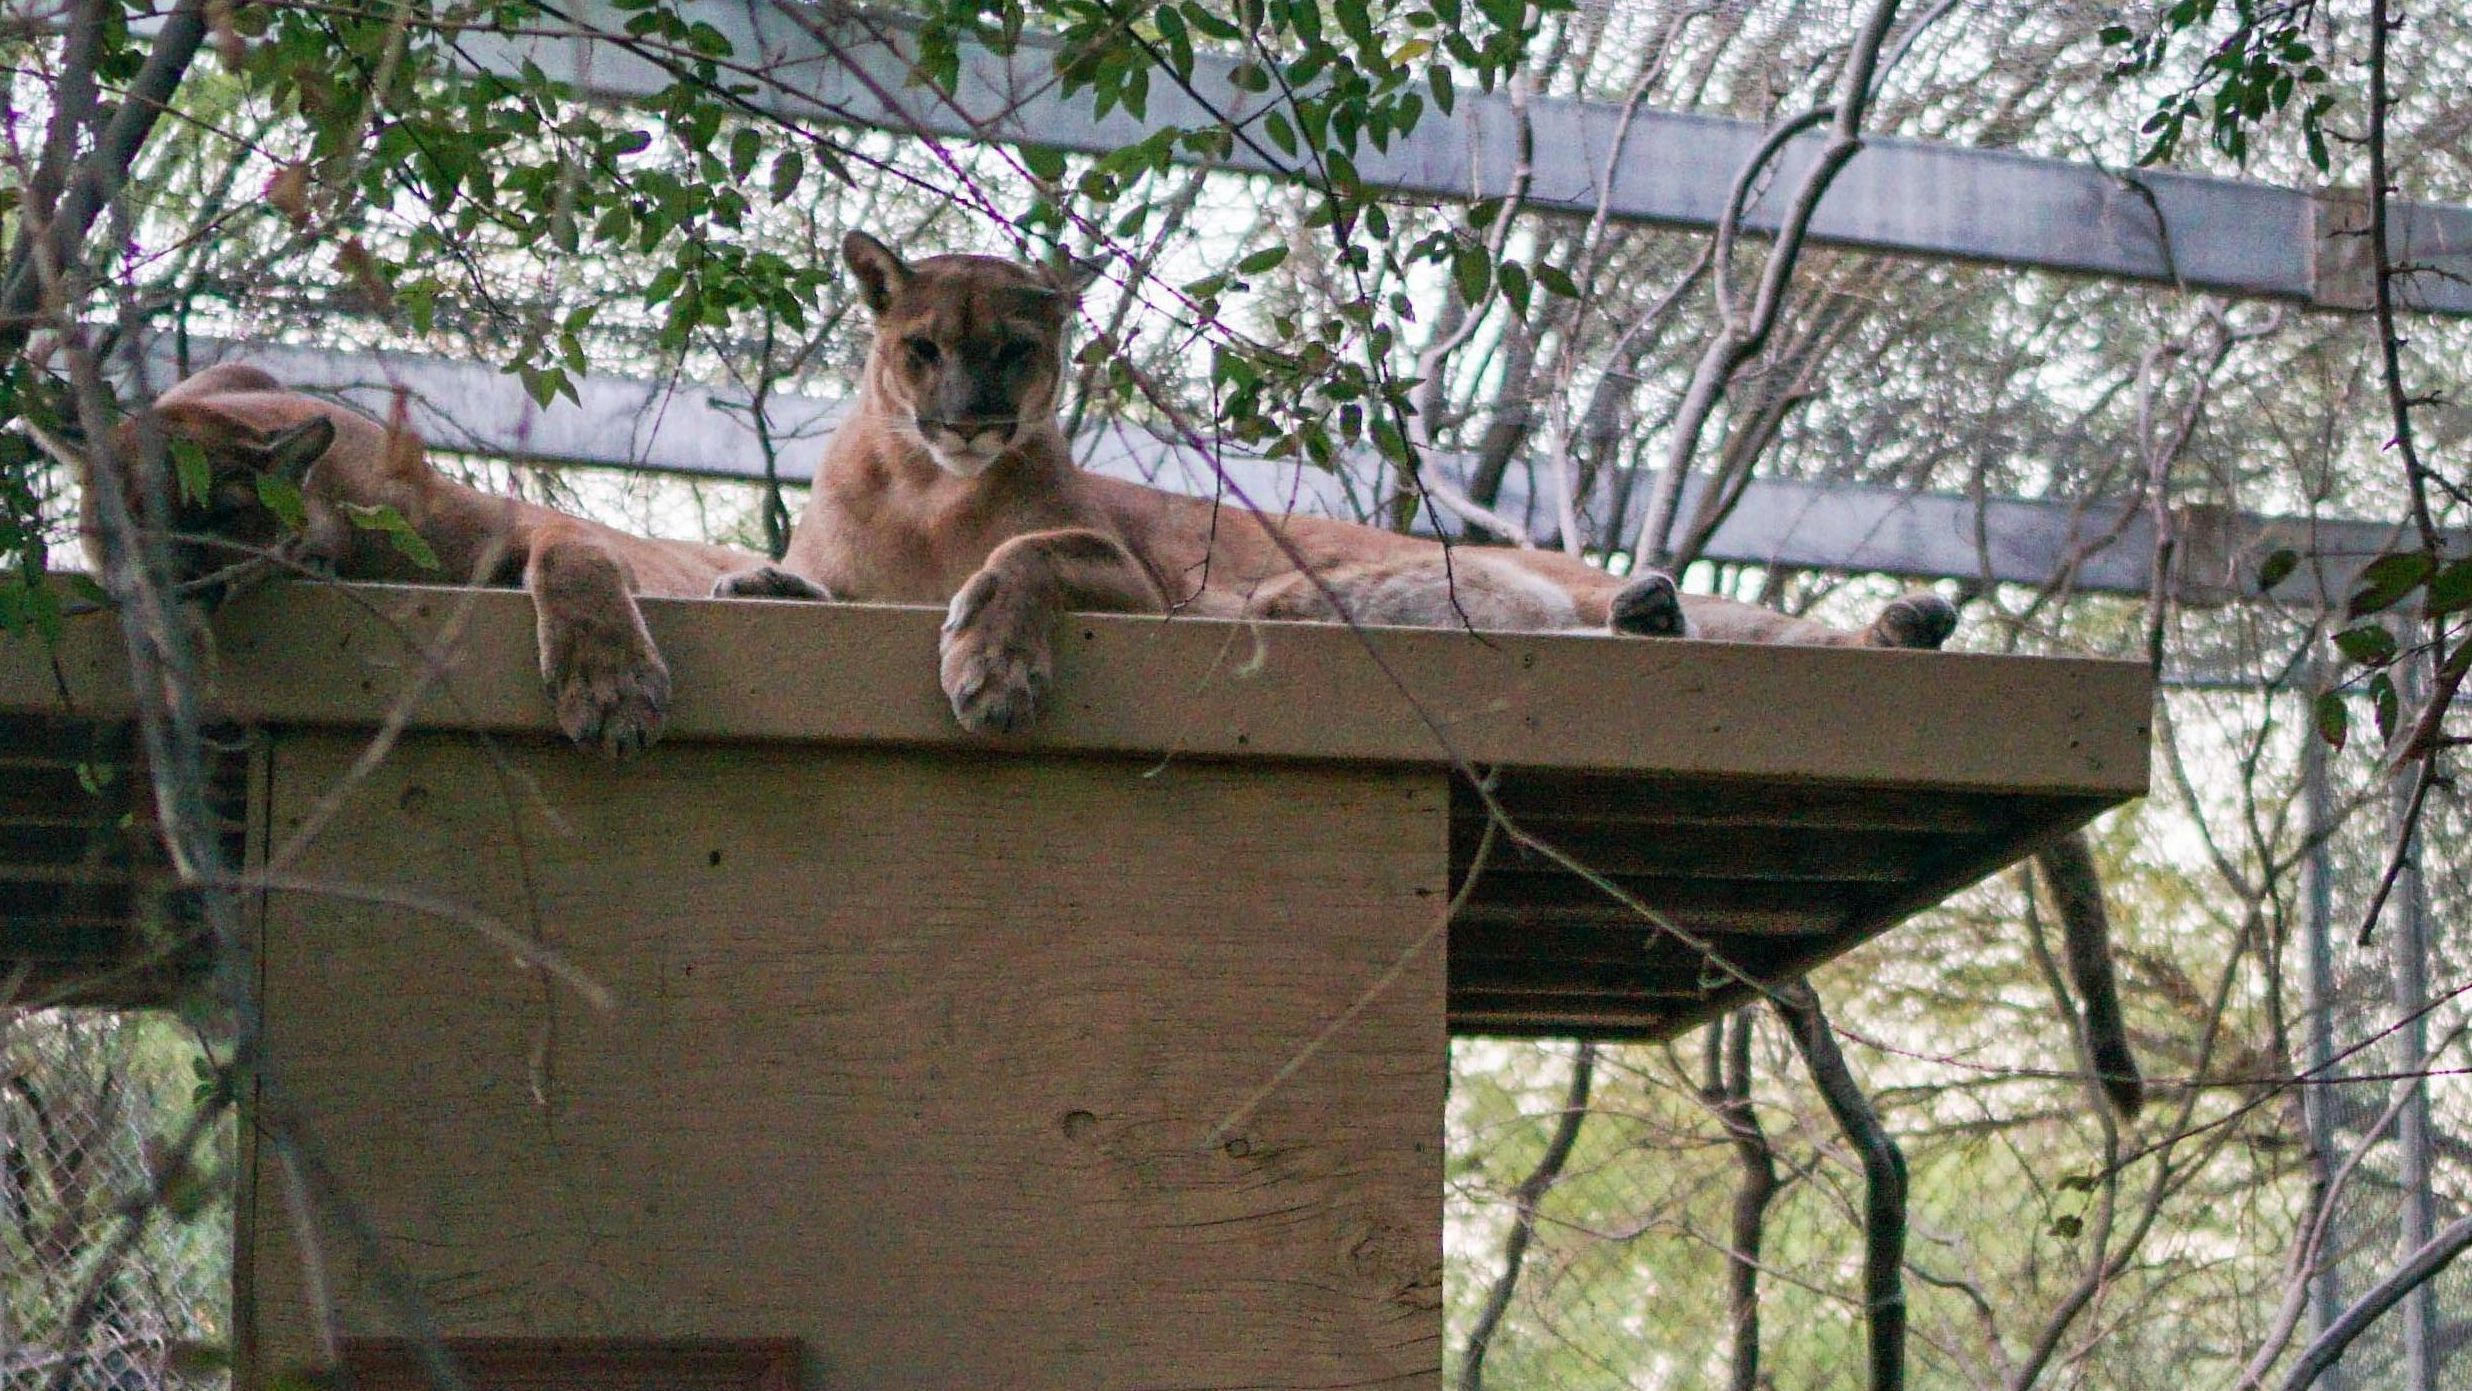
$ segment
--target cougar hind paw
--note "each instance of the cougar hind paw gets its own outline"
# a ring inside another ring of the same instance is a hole
[[[812,601],[830,601],[835,597],[825,587],[776,565],[761,565],[728,573],[715,580],[710,594],[717,598],[758,598]]]
[[[1869,629],[1870,646],[1937,651],[1953,634],[1958,624],[1958,611],[1949,601],[1934,593],[1918,592],[1890,602]]]
[[[1652,572],[1637,576],[1613,596],[1610,604],[1609,629],[1617,634],[1645,637],[1688,637],[1689,627],[1677,586],[1672,578],[1661,573]]]

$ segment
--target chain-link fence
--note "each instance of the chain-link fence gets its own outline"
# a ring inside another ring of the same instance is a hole
[[[201,1052],[183,1025],[167,1014],[55,1010],[0,1015],[0,1386],[10,1391],[198,1391],[223,1384],[231,1329],[232,1222],[229,1195],[233,1150],[228,1125],[195,1148],[191,1163],[174,1168],[174,1152],[195,1108]],[[132,1212],[145,1214],[131,1234]]]

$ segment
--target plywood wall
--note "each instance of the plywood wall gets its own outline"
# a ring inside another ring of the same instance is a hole
[[[1446,795],[1439,773],[765,746],[674,746],[618,771],[547,744],[514,743],[499,768],[465,735],[415,736],[360,787],[293,874],[470,905],[548,941],[617,998],[605,1014],[515,963],[470,926],[398,904],[280,893],[265,913],[264,978],[272,1084],[296,1105],[371,1228],[453,1334],[799,1337],[811,1388],[1315,1387],[1438,1383]],[[316,1358],[316,1341],[280,1165],[261,1147],[243,1222],[255,1378]],[[279,736],[268,808],[274,844],[328,795],[359,746],[345,736]],[[340,1328],[392,1332],[369,1267],[331,1216],[319,1222]],[[1217,1143],[1211,1132],[1422,941],[1387,989]]]

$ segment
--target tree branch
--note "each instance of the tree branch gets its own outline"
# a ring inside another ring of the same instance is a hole
[[[1878,0],[1849,50],[1834,106],[1817,107],[1772,130],[1738,180],[1720,225],[1715,255],[1717,307],[1721,326],[1694,371],[1668,447],[1666,464],[1632,550],[1637,565],[1659,568],[1668,562],[1670,537],[1689,463],[1703,430],[1734,371],[1760,351],[1775,324],[1813,215],[1837,175],[1862,147],[1861,123],[1872,97],[1872,79],[1881,49],[1898,10],[1897,0]],[[1802,182],[1777,231],[1750,314],[1736,314],[1728,266],[1739,211],[1752,178],[1795,136],[1824,120],[1831,121],[1831,133]]]
[[[30,317],[43,305],[46,277],[80,263],[85,241],[102,209],[121,191],[159,116],[182,81],[205,36],[204,0],[182,0],[163,20],[149,57],[63,192],[50,220],[39,227],[33,219],[25,220],[11,254],[5,287],[0,287],[0,360],[17,355],[30,337]]]
[[[1554,1132],[1536,1166],[1513,1193],[1514,1221],[1504,1247],[1503,1265],[1468,1336],[1458,1381],[1459,1391],[1482,1391],[1484,1363],[1490,1344],[1514,1294],[1528,1247],[1532,1243],[1539,1203],[1562,1174],[1587,1115],[1596,1054],[1594,1043],[1580,1043],[1566,1097]]]
[[[1899,1391],[1903,1384],[1906,1309],[1902,1273],[1906,1220],[1907,1173],[1904,1158],[1848,1068],[1820,1001],[1807,984],[1800,982],[1775,990],[1771,1002],[1788,1027],[1828,1110],[1861,1158],[1866,1181],[1864,1302],[1869,1324],[1870,1391]]]
[[[2342,1354],[2359,1335],[2414,1290],[2426,1283],[2472,1245],[2472,1217],[2463,1218],[2443,1229],[2376,1286],[2349,1307],[2303,1351],[2281,1391],[2306,1391]]]
[[[1740,1176],[1731,1216],[1728,1299],[1733,1341],[1731,1373],[1731,1391],[1758,1391],[1760,1350],[1758,1287],[1766,1211],[1778,1187],[1774,1151],[1750,1103],[1752,1012],[1746,1008],[1727,1015],[1713,1026],[1711,1080],[1706,1097],[1733,1145]]]

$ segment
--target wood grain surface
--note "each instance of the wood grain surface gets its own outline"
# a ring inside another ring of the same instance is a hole
[[[1432,1386],[1438,1382],[1443,1011],[1447,791],[1438,772],[779,746],[678,747],[617,773],[559,747],[517,742],[495,768],[470,735],[416,735],[347,798],[297,875],[472,906],[547,942],[616,997],[604,1013],[520,965],[466,924],[383,902],[279,892],[262,931],[270,1084],[302,1113],[384,1249],[458,1336],[801,1339],[811,1388]],[[279,1168],[259,1154],[245,1207],[255,1379],[316,1356]],[[273,843],[332,791],[360,740],[296,732],[277,741],[270,775]],[[321,1242],[345,1333],[394,1333],[368,1269],[330,1218]],[[1214,1129],[1302,1055],[1306,1060],[1215,1140]],[[1316,1051],[1307,1052],[1386,973],[1392,978]]]

